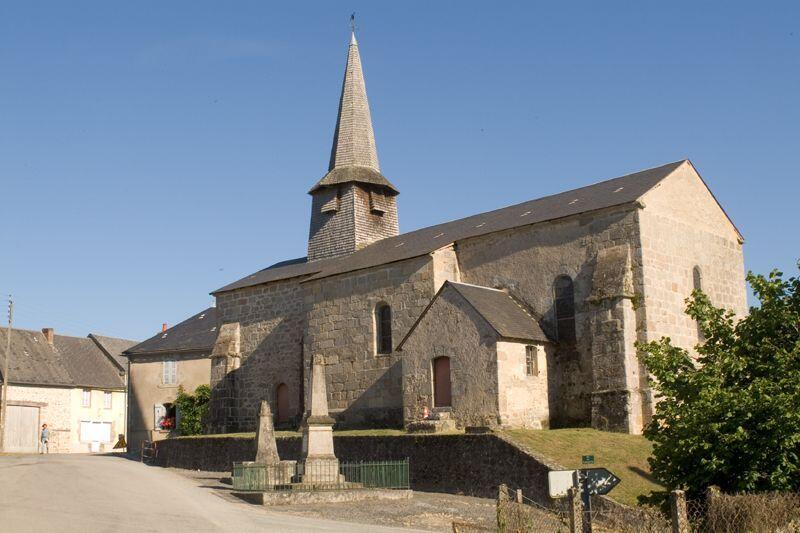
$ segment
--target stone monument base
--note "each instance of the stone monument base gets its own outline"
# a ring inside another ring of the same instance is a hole
[[[275,491],[243,495],[248,501],[267,506],[347,502],[370,500],[398,500],[411,498],[414,493],[410,490],[376,489],[344,489],[342,490],[328,490],[306,491],[301,490]]]

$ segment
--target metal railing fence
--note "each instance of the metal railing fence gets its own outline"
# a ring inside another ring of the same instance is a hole
[[[306,463],[302,462],[286,461],[272,465],[250,462],[238,462],[233,464],[232,479],[234,491],[310,491],[356,489],[410,489],[409,462],[407,458],[402,460],[343,463],[335,461],[317,461]]]

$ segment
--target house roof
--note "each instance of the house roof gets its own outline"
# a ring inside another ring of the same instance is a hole
[[[458,294],[472,307],[501,338],[529,341],[544,342],[550,342],[550,340],[540,327],[536,319],[532,316],[516,301],[505,291],[477,285],[446,281],[398,345],[396,350],[401,350],[406,340],[410,338],[418,325],[440,296],[450,289]]]
[[[90,334],[89,338],[93,340],[98,346],[121,370],[126,371],[126,367],[127,361],[122,354],[125,350],[137,344],[137,341],[108,337],[96,334]]]
[[[125,386],[120,370],[97,345],[93,339],[58,335],[54,335],[53,344],[49,344],[42,332],[14,329],[11,333],[11,359],[9,369],[9,382],[18,384],[121,389]],[[0,363],[4,364],[6,355],[5,351],[7,330],[3,329],[0,333]],[[120,338],[113,341],[124,341]]]
[[[214,294],[289,278],[302,277],[317,279],[421,256],[458,241],[495,232],[557,219],[592,211],[632,203],[689,160],[682,160],[572,190],[406,233],[377,241],[349,255],[309,262],[302,258],[276,264],[216,290]]]
[[[198,313],[176,325],[124,351],[124,355],[160,354],[172,352],[205,351],[210,352],[214,345],[217,335],[217,307],[211,307]]]

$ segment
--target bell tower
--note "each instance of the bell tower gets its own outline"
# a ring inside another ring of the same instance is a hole
[[[328,173],[308,192],[313,198],[308,247],[308,262],[349,254],[378,240],[397,235],[399,231],[396,201],[399,191],[381,174],[357,40],[352,32],[348,53],[332,146]]]

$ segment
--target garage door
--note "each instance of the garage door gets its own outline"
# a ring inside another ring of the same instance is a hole
[[[19,453],[38,453],[38,445],[39,407],[10,405],[7,408],[8,451]]]

